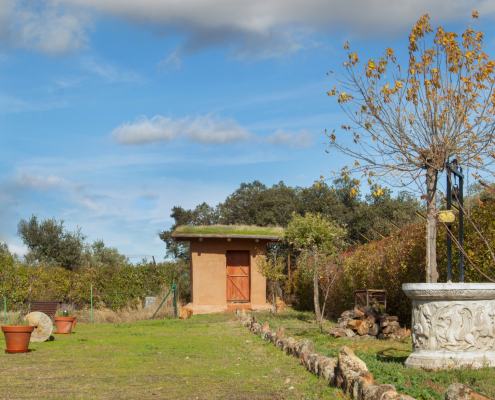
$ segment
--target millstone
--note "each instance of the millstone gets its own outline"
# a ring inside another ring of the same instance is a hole
[[[53,331],[53,324],[50,318],[45,314],[41,312],[30,312],[26,317],[31,325],[35,327],[31,335],[30,342],[44,342],[49,339]]]

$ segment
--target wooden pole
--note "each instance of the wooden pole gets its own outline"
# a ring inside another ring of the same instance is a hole
[[[289,280],[291,275],[290,264],[290,244],[288,247],[288,274]]]
[[[30,285],[29,289],[28,300],[28,311],[27,309],[28,314],[30,313],[31,305],[31,294],[32,290]]]

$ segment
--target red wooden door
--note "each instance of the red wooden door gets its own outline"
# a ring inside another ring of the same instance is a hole
[[[250,276],[249,255],[249,251],[227,251],[227,301],[246,302],[250,301]]]

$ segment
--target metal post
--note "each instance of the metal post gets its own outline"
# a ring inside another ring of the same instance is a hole
[[[6,296],[4,296],[4,323],[6,326],[7,322],[7,303]]]
[[[463,254],[462,250],[464,246],[463,245],[463,184],[464,178],[462,172],[463,172],[461,167],[459,167],[460,174],[459,175],[459,192],[458,196],[460,205],[459,210],[459,241],[461,249],[460,248],[459,264],[460,282],[464,282],[463,258]]]
[[[93,287],[92,287],[93,285],[91,284],[91,324],[93,324]]]
[[[175,315],[175,319],[177,319],[177,287],[174,283],[174,305]]]
[[[451,238],[449,234],[451,231],[450,227],[447,227],[448,230],[447,235],[447,280],[452,282],[452,242]],[[448,160],[446,164],[447,180],[447,210],[451,210],[452,192],[452,188],[450,164]]]
[[[169,291],[165,297],[162,301],[152,317],[151,318],[152,321],[156,315],[163,304],[168,297],[172,290],[174,290],[174,295],[175,297],[175,293],[176,285],[174,284]]]

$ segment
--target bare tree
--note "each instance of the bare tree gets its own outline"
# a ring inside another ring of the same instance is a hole
[[[339,88],[335,87],[327,94],[338,97],[338,102],[351,121],[351,125],[342,125],[343,130],[353,134],[351,144],[338,140],[334,133],[329,134],[329,147],[355,158],[355,165],[351,168],[346,167],[340,172],[346,179],[356,172],[361,172],[370,184],[377,179],[402,186],[406,186],[414,182],[422,187],[422,179],[426,179],[426,192],[422,197],[427,201],[427,249],[426,262],[427,282],[436,282],[438,278],[436,259],[436,210],[438,175],[444,170],[446,161],[453,157],[457,159],[460,165],[468,166],[475,171],[486,171],[494,157],[495,63],[483,50],[483,33],[471,30],[470,24],[461,37],[438,26],[433,38],[428,15],[424,15],[415,25],[409,38],[409,60],[406,68],[398,64],[393,49],[388,48],[378,60],[370,59],[362,66],[357,54],[346,45],[348,60],[344,62],[343,77],[338,80]],[[478,12],[473,12],[472,19],[478,19]]]

